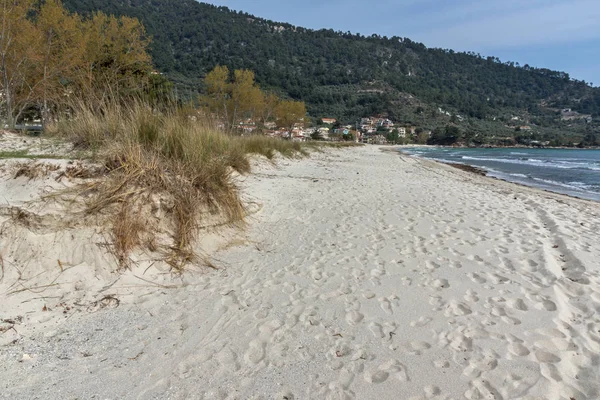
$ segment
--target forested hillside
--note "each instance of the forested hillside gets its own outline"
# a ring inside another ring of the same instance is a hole
[[[399,119],[411,119],[415,109],[433,114],[440,107],[470,119],[484,121],[520,114],[526,122],[564,129],[558,109],[567,108],[588,116],[587,124],[570,123],[572,129],[581,132],[589,130],[589,115],[597,120],[600,112],[600,89],[591,87],[584,82],[571,79],[567,73],[516,65],[512,62],[504,63],[495,58],[438,49],[430,49],[407,38],[372,36],[368,37],[329,30],[311,30],[271,21],[190,0],[64,0],[66,7],[80,13],[90,13],[96,10],[140,18],[152,38],[151,53],[156,67],[176,83],[180,94],[189,96],[202,90],[202,77],[216,65],[227,65],[230,69],[246,68],[254,71],[258,82],[265,88],[275,90],[286,96],[305,101],[312,116],[332,116],[346,121],[374,113],[386,113]]]

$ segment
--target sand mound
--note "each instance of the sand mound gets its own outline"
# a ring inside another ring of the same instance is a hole
[[[41,323],[45,329],[57,326],[77,312],[115,305],[106,299],[118,299],[119,303],[152,294],[162,290],[186,285],[185,279],[166,262],[166,251],[172,244],[171,231],[164,214],[168,212],[169,196],[158,196],[150,202],[138,202],[145,209],[137,215],[144,215],[145,230],[154,232],[143,245],[126,255],[126,264],[115,240],[114,209],[96,213],[87,213],[85,200],[92,195],[85,192],[95,182],[104,179],[105,169],[98,164],[60,159],[11,159],[0,160],[0,192],[2,196],[0,207],[0,293],[3,299],[0,303],[0,319],[8,321],[0,329],[0,346],[17,341]],[[219,226],[218,218],[205,219],[197,246],[198,254],[210,259],[207,255],[233,241],[244,241],[240,231]],[[187,278],[192,279],[194,272],[218,265],[218,261],[204,262],[200,259],[189,266]],[[123,229],[140,222],[132,219],[121,221]]]

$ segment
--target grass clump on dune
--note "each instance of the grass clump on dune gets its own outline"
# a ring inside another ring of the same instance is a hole
[[[242,147],[245,153],[257,154],[262,155],[271,160],[272,160],[278,152],[285,157],[304,156],[308,154],[305,148],[306,146],[299,142],[277,139],[261,135],[253,135],[251,136],[241,137],[237,139]]]
[[[49,129],[51,133],[70,137],[77,146],[94,149],[106,165],[106,177],[89,184],[85,193],[92,193],[86,200],[85,210],[89,213],[106,213],[112,221],[111,233],[114,253],[122,267],[128,266],[130,252],[140,248],[163,252],[166,261],[177,270],[181,270],[185,264],[199,260],[194,247],[199,227],[208,221],[232,224],[243,224],[245,210],[233,177],[234,171],[241,174],[250,172],[249,154],[260,154],[272,159],[277,152],[287,157],[305,154],[300,144],[262,136],[239,137],[223,133],[204,121],[197,121],[179,110],[157,112],[143,104],[135,103],[127,107],[107,103],[94,111],[81,103],[74,108],[75,119],[54,123]]]

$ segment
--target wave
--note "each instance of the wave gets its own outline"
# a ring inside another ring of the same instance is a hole
[[[462,156],[462,160],[481,161],[487,161],[503,163],[516,164],[535,166],[541,166],[562,169],[575,169],[596,171],[600,171],[600,166],[595,162],[576,162],[561,160],[544,160],[532,158],[521,158],[519,159],[503,158],[477,157],[473,156]]]
[[[560,182],[553,180],[532,177],[533,181],[541,182],[548,185],[562,187],[578,191],[588,191],[593,187],[583,182],[574,181],[566,183],[567,182]]]

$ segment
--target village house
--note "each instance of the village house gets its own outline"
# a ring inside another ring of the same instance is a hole
[[[256,131],[256,123],[251,119],[247,119],[243,121],[240,121],[238,125],[238,129],[242,131],[242,133],[252,133],[255,129]]]
[[[375,135],[368,137],[367,142],[367,143],[371,144],[382,145],[387,144],[387,139],[382,135]]]
[[[336,123],[338,121],[334,118],[323,118],[320,120],[324,123],[322,124],[331,125],[332,125]]]
[[[336,134],[347,135],[350,133],[350,129],[349,129],[345,127],[341,128],[338,128],[334,130],[335,135]]]
[[[376,125],[378,126],[376,127],[392,128],[394,127],[394,123],[389,119],[385,118],[380,118],[382,119],[378,119]]]

